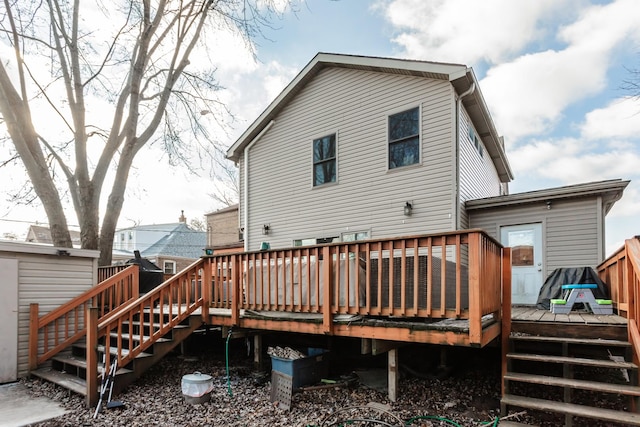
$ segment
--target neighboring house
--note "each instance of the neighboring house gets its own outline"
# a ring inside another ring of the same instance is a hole
[[[239,227],[238,214],[239,206],[237,204],[209,213],[205,214],[207,229],[207,248],[211,248],[217,253],[224,251],[231,251],[243,248],[242,233]]]
[[[322,243],[434,233],[482,227],[506,245],[518,244],[501,238],[501,227],[530,223],[542,224],[546,234],[538,248],[541,252],[534,267],[544,273],[533,285],[539,289],[546,274],[557,266],[594,265],[603,259],[604,215],[621,195],[628,181],[616,181],[547,190],[532,196],[508,195],[508,184],[513,178],[502,139],[497,132],[472,69],[464,65],[319,53],[295,78],[228,150],[227,157],[238,164],[240,171],[240,226],[243,230],[245,250],[258,250],[264,241],[272,248],[311,245]],[[558,216],[566,214],[566,206],[580,209],[590,220],[574,224],[573,233],[566,233]],[[572,256],[557,257],[558,248],[574,248]],[[532,249],[523,247],[515,254],[524,254]],[[575,249],[582,245],[593,248],[585,251]],[[595,189],[587,194],[581,194],[585,187]],[[537,266],[538,259],[553,260]]]
[[[138,250],[143,258],[147,259],[162,269],[165,274],[170,275],[174,274],[188,266],[202,255],[206,244],[206,232],[192,229],[186,223],[186,219],[182,213],[178,223],[144,225],[117,230],[114,237],[113,258],[114,262],[125,262],[134,258],[134,251]]]
[[[33,243],[37,243],[53,245],[50,229],[47,227],[34,225],[30,225],[25,241]],[[81,244],[80,232],[72,230],[69,230],[70,236],[72,241],[73,247],[80,248]]]

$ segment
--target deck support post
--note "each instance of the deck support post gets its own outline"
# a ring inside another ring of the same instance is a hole
[[[231,304],[231,315],[232,325],[235,326],[239,325],[240,309],[240,305],[242,301],[240,290],[240,282],[239,278],[240,276],[238,270],[241,264],[238,260],[239,256],[237,255],[233,255],[231,261],[231,281],[232,285]]]
[[[321,284],[323,291],[323,306],[322,310],[323,314],[323,329],[324,333],[330,335],[333,329],[333,325],[331,313],[332,307],[333,277],[333,259],[330,246],[326,246],[322,248],[322,257],[323,261],[322,270],[322,275],[323,281]]]
[[[398,386],[399,374],[398,363],[399,359],[398,354],[399,349],[395,348],[388,351],[388,397],[390,401],[395,402],[397,401]]]
[[[261,371],[264,365],[263,351],[263,342],[261,334],[257,334],[253,336],[254,350],[254,368]]]
[[[481,284],[482,249],[481,233],[472,231],[469,235],[469,241],[468,245],[469,251],[469,276],[468,280],[469,292],[469,341],[471,345],[482,343],[482,325],[481,292],[480,288]]]
[[[38,334],[39,312],[39,305],[36,303],[30,303],[29,328],[29,340],[28,359],[29,371],[37,369],[38,349]]]
[[[98,352],[97,348],[98,342],[98,323],[99,309],[96,307],[88,307],[86,311],[86,322],[87,326],[86,339],[86,382],[87,392],[85,401],[88,407],[93,407],[97,404],[98,398]],[[118,358],[118,355],[113,356]]]
[[[502,396],[508,393],[507,385],[504,378],[509,368],[508,361],[506,356],[509,351],[510,345],[511,323],[512,314],[511,311],[512,298],[511,277],[511,248],[502,248],[502,303],[501,326],[501,348],[502,352],[501,367],[502,376],[501,385]]]
[[[209,312],[209,307],[211,306],[212,296],[213,281],[212,268],[212,260],[210,257],[204,259],[204,264],[202,280],[202,288],[201,295],[203,300],[203,304],[201,308],[202,318],[203,323],[208,324],[210,323]]]

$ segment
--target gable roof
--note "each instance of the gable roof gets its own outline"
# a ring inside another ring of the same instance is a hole
[[[53,244],[50,228],[44,226],[30,225],[29,229],[27,234],[26,241],[36,243]],[[81,245],[81,236],[79,231],[69,230],[70,235],[73,245],[80,247]]]
[[[155,257],[160,256],[173,257],[190,258],[195,259],[200,257],[204,248],[206,247],[206,232],[197,231],[190,228],[185,223],[180,223],[176,228],[172,230],[170,234],[164,236],[151,246],[140,253],[144,257]]]
[[[477,134],[481,137],[502,181],[507,182],[514,178],[505,153],[502,139],[498,134],[483,97],[473,70],[465,65],[389,58],[323,53],[318,53],[246,130],[227,152],[227,158],[237,162],[244,148],[253,141],[290,101],[324,68],[335,67],[421,77],[449,81],[459,95],[474,87],[472,93],[461,100],[476,128]]]
[[[618,179],[613,179],[545,189],[500,196],[465,201],[465,208],[469,211],[532,203],[549,202],[555,200],[591,196],[601,196],[603,199],[604,214],[608,213],[615,203],[622,197],[624,190],[631,181]]]

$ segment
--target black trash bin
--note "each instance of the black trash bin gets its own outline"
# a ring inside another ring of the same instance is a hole
[[[159,285],[164,282],[164,273],[159,267],[152,262],[140,256],[140,251],[134,251],[135,258],[127,261],[127,265],[137,264],[139,267],[139,293],[142,294],[149,292]]]

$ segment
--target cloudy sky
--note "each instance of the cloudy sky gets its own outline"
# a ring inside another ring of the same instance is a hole
[[[507,151],[515,177],[510,187],[512,193],[599,180],[619,178],[632,180],[624,195],[607,217],[607,253],[613,251],[627,238],[640,234],[640,222],[636,220],[640,212],[640,100],[630,99],[623,86],[632,76],[628,69],[640,69],[640,8],[637,0],[598,1],[594,0],[401,0],[357,1],[306,0],[292,12],[289,8],[256,43],[257,61],[236,40],[222,36],[217,45],[218,77],[225,90],[220,94],[237,117],[228,145],[250,124],[317,52],[354,54],[460,63],[473,67],[499,133],[504,135]],[[154,153],[149,153],[144,162],[136,164],[120,223],[124,227],[136,222],[147,224],[175,222],[183,209],[188,218],[199,217],[221,206],[206,195],[214,190],[210,179],[194,177],[177,168],[159,175],[145,166]],[[44,214],[11,207],[4,196],[0,203],[0,234],[9,228],[21,234],[29,226],[24,221],[47,222]]]

